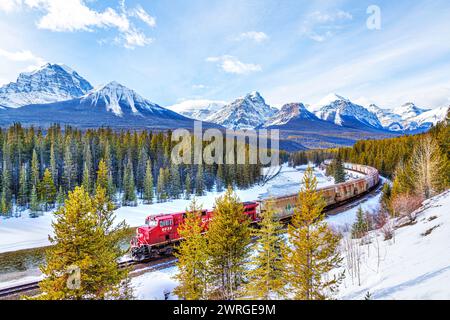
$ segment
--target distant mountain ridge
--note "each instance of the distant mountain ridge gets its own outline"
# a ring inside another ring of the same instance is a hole
[[[141,96],[134,91],[114,81],[95,88],[75,71],[64,65],[49,63],[32,72],[19,74],[17,80],[0,88],[0,125],[5,126],[19,121],[26,125],[46,126],[55,123],[67,124],[87,128],[106,126],[118,128],[145,128],[162,130],[193,127],[194,119],[204,121],[204,127],[242,129],[277,128],[286,139],[295,141],[291,146],[296,148],[305,143],[311,146],[329,147],[337,145],[349,145],[360,139],[387,137],[398,134],[423,132],[438,122],[444,120],[448,111],[448,106],[430,110],[418,107],[410,102],[393,109],[383,109],[374,104],[364,107],[338,94],[330,94],[314,105],[295,102],[283,105],[280,110],[269,105],[258,91],[253,91],[229,103],[216,100],[190,100],[165,108]]]

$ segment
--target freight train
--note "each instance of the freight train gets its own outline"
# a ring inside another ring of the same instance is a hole
[[[164,255],[170,255],[173,251],[174,247],[181,239],[178,233],[178,228],[183,222],[185,216],[185,212],[178,212],[167,214],[151,215],[146,218],[145,225],[137,228],[136,235],[131,241],[131,253],[134,260],[141,261],[150,259]],[[364,176],[345,182],[317,189],[322,195],[326,203],[326,209],[340,205],[364,194],[370,191],[378,185],[380,180],[378,170],[368,166],[356,164],[344,163],[345,170],[356,171]],[[294,206],[297,204],[298,193],[270,199],[272,208],[277,212],[277,218],[280,220],[286,220],[292,217]],[[252,223],[258,223],[260,219],[260,215],[265,209],[267,205],[267,199],[265,200],[259,200],[243,203],[244,213]],[[213,209],[211,210],[202,210],[201,217],[203,232],[207,232],[208,227],[213,215]],[[325,161],[325,166],[329,163]]]

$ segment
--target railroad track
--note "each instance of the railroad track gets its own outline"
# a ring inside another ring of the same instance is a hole
[[[147,272],[160,270],[174,266],[177,260],[174,256],[168,256],[166,257],[159,257],[149,261],[145,262],[138,262],[131,260],[123,261],[118,263],[119,268],[126,268],[131,267],[130,276],[136,276],[142,274],[143,272]],[[19,296],[28,293],[34,292],[39,290],[39,281],[34,281],[28,283],[0,289],[0,300],[4,298]]]

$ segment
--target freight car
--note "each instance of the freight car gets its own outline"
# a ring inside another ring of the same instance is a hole
[[[183,221],[185,217],[185,212],[178,212],[178,213],[151,215],[145,221],[145,225],[137,228],[136,235],[131,241],[131,251],[133,259],[139,261],[150,259],[162,255],[167,255],[172,253],[175,244],[182,240],[178,233],[178,227]],[[379,184],[379,174],[377,169],[368,166],[356,164],[347,163],[343,164],[346,170],[354,171],[365,175],[361,177],[342,183],[317,189],[322,195],[326,203],[326,208],[334,207],[367,193]],[[294,194],[270,199],[272,206],[277,213],[278,219],[283,220],[289,219],[293,213],[293,209],[297,201],[298,193]],[[252,223],[258,223],[260,214],[267,207],[267,199],[243,203],[244,211]],[[213,210],[203,210],[201,214],[202,226],[203,232],[207,232],[208,226],[213,214]]]

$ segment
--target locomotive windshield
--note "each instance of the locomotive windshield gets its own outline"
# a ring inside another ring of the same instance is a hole
[[[146,225],[150,227],[154,227],[157,226],[157,220],[156,222],[155,218],[151,217],[153,218],[147,218],[146,221]]]

